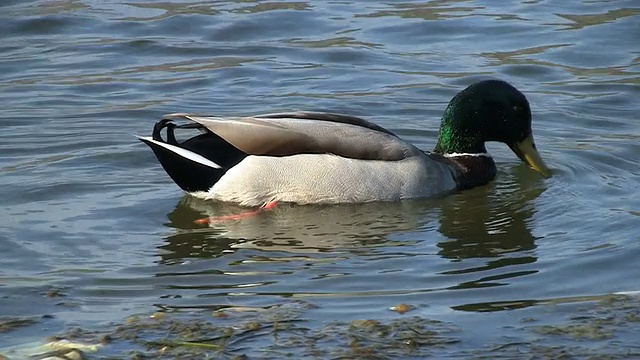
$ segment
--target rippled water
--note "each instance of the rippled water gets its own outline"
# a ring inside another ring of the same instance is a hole
[[[549,306],[619,292],[639,290],[640,163],[640,47],[640,9],[635,1],[525,1],[504,3],[488,1],[309,1],[305,2],[36,0],[1,2],[0,13],[0,316],[54,315],[33,325],[0,335],[0,348],[37,340],[75,326],[98,327],[133,314],[182,310],[209,315],[209,310],[232,306],[267,306],[298,297],[319,307],[304,314],[315,328],[334,320],[373,319],[384,321],[410,315],[437,320],[457,326],[460,343],[435,350],[435,354],[461,355],[464,351],[512,341],[538,339],[521,321],[532,317],[542,324],[564,321],[579,313],[573,305]],[[503,145],[489,145],[498,163],[498,178],[488,185],[438,200],[343,206],[283,206],[253,218],[201,227],[192,222],[208,214],[236,213],[238,208],[184,197],[158,164],[151,151],[132,135],[147,135],[162,113],[181,112],[238,115],[299,109],[336,111],[367,117],[427,150],[434,147],[441,113],[450,98],[469,83],[491,77],[507,79],[531,99],[537,145],[555,175],[546,181],[530,171]],[[601,346],[631,349],[640,332],[636,322],[621,326]],[[402,316],[387,309],[401,302],[416,309]],[[62,299],[44,296],[52,287],[66,296]],[[562,338],[556,343],[583,346],[580,342]]]

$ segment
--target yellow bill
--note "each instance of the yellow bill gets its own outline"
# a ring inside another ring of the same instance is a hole
[[[533,135],[531,134],[521,142],[517,142],[510,147],[515,154],[530,167],[544,176],[548,178],[551,174],[550,170],[545,164],[535,146]]]

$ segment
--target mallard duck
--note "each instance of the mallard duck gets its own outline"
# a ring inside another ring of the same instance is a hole
[[[169,176],[185,191],[197,197],[250,206],[259,206],[274,201],[304,204],[317,203],[355,203],[432,197],[485,184],[496,176],[496,164],[485,148],[486,141],[504,142],[524,162],[547,178],[551,173],[536,149],[532,133],[530,107],[525,95],[508,83],[500,80],[486,80],[471,85],[457,94],[449,103],[442,118],[437,144],[432,152],[424,152],[387,129],[361,118],[345,115],[315,112],[291,112],[232,118],[201,116],[179,113],[167,115],[154,126],[152,137],[138,137],[151,148]],[[180,142],[174,134],[174,129],[198,129],[201,134]],[[174,124],[175,119],[190,121],[182,125]],[[161,131],[166,128],[166,140],[161,137]]]

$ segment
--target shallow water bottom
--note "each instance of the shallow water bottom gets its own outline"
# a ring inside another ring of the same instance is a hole
[[[287,358],[310,359],[421,359],[425,358],[506,359],[627,359],[640,357],[640,346],[637,342],[640,331],[640,294],[613,294],[548,300],[517,313],[502,312],[450,314],[437,319],[420,316],[420,309],[410,304],[398,304],[382,311],[377,318],[319,322],[314,313],[324,311],[312,300],[287,299],[264,307],[229,306],[210,311],[172,311],[133,315],[123,321],[88,327],[69,327],[61,332],[52,333],[40,341],[0,349],[1,358],[18,359],[29,357],[35,359],[153,359],[171,358],[192,359],[220,358],[233,359],[278,359]],[[54,316],[41,316],[0,319],[0,332],[21,331],[29,327],[46,328],[56,321]],[[504,305],[519,308],[518,302]],[[492,329],[486,323],[502,325]]]

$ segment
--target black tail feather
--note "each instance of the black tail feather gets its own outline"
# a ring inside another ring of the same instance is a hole
[[[176,139],[174,131],[177,128],[181,129],[204,128],[198,124],[189,124],[177,126],[169,119],[163,119],[155,124],[152,135],[153,140],[182,148],[199,155],[219,165],[220,169],[205,165],[180,155],[175,152],[147,139],[141,138],[153,151],[166,172],[179,187],[188,192],[207,191],[225,174],[227,170],[234,166],[244,159],[247,155],[217,135],[209,131],[186,140],[181,143]],[[166,127],[166,141],[162,139],[161,132]]]
[[[161,119],[161,120],[157,122],[154,126],[152,134],[152,137],[154,140],[164,142],[161,135],[161,131],[166,127],[168,127],[167,133],[171,132],[171,135],[173,135],[173,130],[175,126],[170,119]],[[168,138],[170,137],[168,133]],[[170,126],[170,124],[172,125],[174,126]]]

